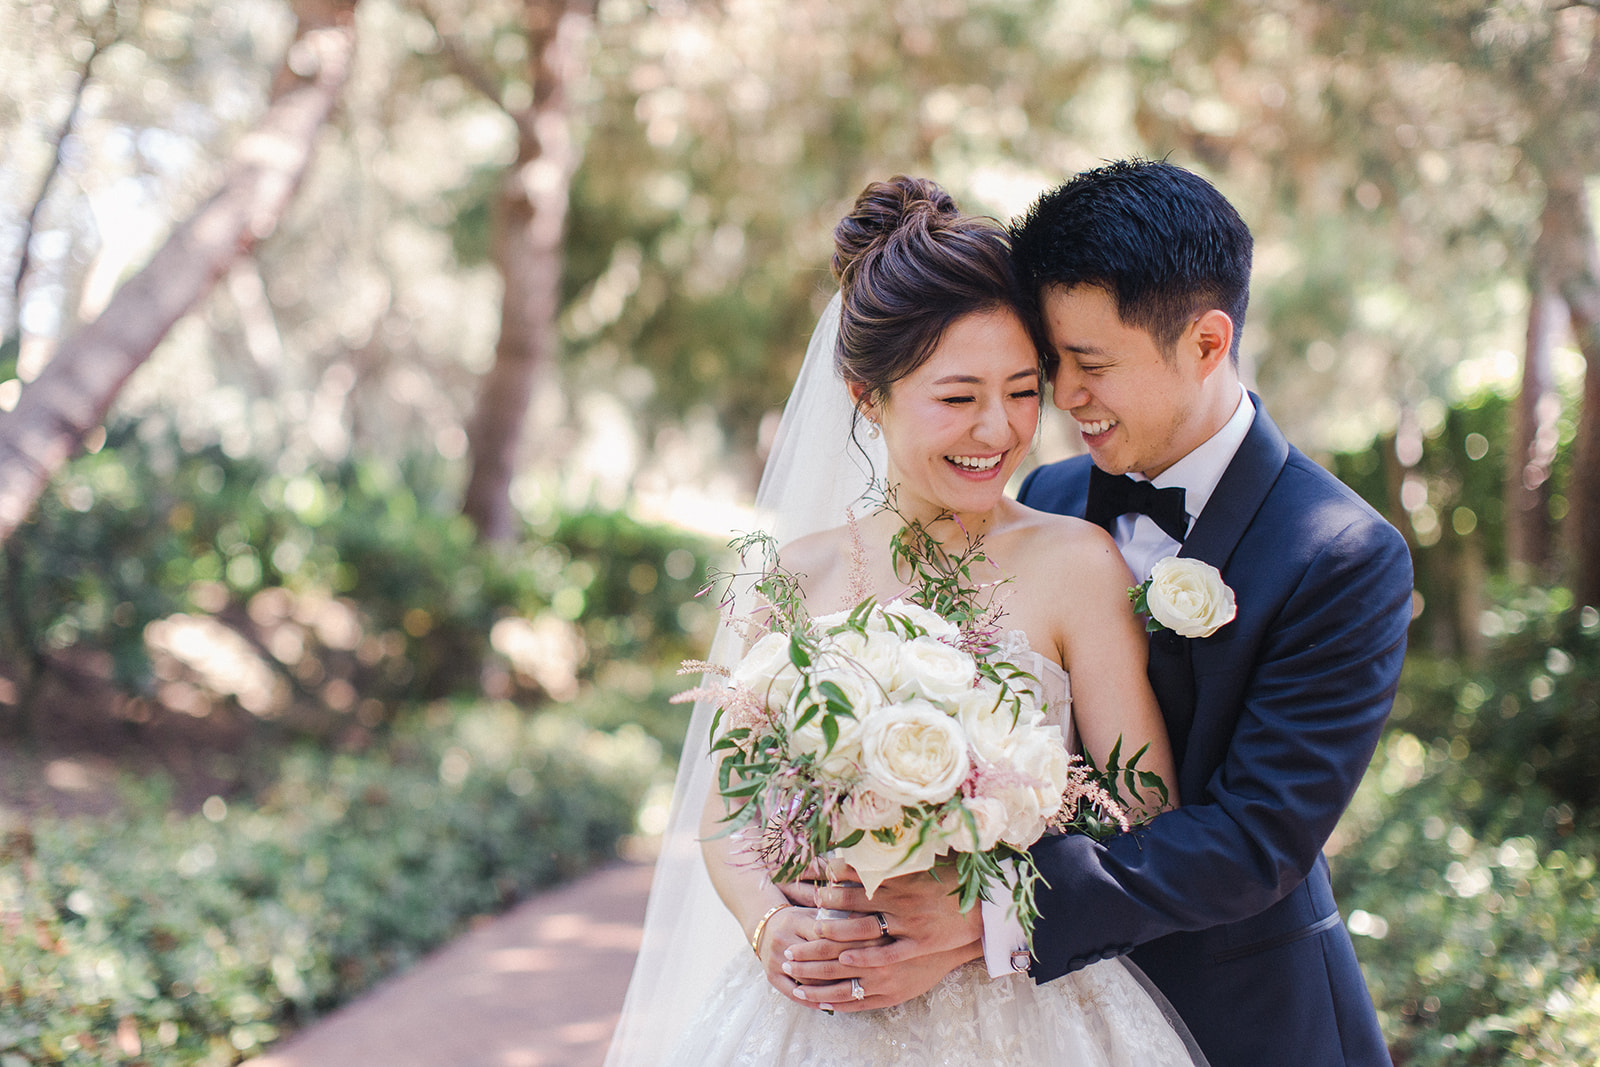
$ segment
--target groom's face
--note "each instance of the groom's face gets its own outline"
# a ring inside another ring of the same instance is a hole
[[[1055,406],[1072,415],[1096,465],[1109,474],[1139,472],[1153,479],[1209,436],[1200,416],[1203,377],[1183,342],[1171,353],[1164,353],[1147,331],[1123,323],[1111,294],[1096,286],[1079,286],[1068,289],[1051,288],[1043,295],[1042,310],[1051,344],[1060,360],[1053,382]]]

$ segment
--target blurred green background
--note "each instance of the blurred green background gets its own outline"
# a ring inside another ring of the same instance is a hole
[[[1242,368],[1293,441],[1347,480],[1406,534],[1418,568],[1411,653],[1388,735],[1330,850],[1341,898],[1398,1064],[1580,1063],[1600,1058],[1596,846],[1600,833],[1600,417],[1600,258],[1590,212],[1600,156],[1600,6],[1590,2],[1393,3],[1380,0],[484,0],[0,0],[0,1065],[234,1062],[308,1022],[487,912],[607,857],[658,818],[686,714],[669,703],[677,660],[704,649],[712,616],[693,595],[729,535],[750,528],[752,488],[813,322],[829,295],[830,228],[866,181],[905,172],[938,178],[967,210],[1008,218],[1074,171],[1129,154],[1165,157],[1206,174],[1241,208],[1258,241]],[[1038,459],[1071,453],[1074,435],[1047,413]],[[279,190],[245,210],[213,192]]]

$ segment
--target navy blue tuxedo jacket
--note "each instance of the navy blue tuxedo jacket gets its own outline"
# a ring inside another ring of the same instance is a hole
[[[1334,477],[1289,445],[1257,400],[1257,418],[1179,552],[1215,565],[1237,597],[1237,617],[1209,638],[1187,640],[1165,630],[1151,637],[1149,675],[1172,738],[1182,807],[1100,845],[1081,835],[1047,838],[1031,850],[1049,887],[1039,888],[1033,974],[1041,982],[1111,956],[1129,954],[1183,1017],[1213,1067],[1390,1064],[1367,989],[1331,891],[1323,847],[1368,766],[1396,692],[1411,609],[1412,573],[1408,549],[1398,532]],[[1081,456],[1034,470],[1022,485],[1019,500],[1039,510],[1082,516],[1091,461]]]

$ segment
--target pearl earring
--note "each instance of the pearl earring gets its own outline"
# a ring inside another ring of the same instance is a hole
[[[871,439],[876,440],[880,435],[880,426],[874,421],[869,420],[869,428],[866,435]]]

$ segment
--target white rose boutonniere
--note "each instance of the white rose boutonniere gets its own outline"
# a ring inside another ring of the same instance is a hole
[[[1207,638],[1236,617],[1236,605],[1233,591],[1223,582],[1220,572],[1210,564],[1192,558],[1168,557],[1157,562],[1152,569],[1150,579],[1128,591],[1136,612],[1148,615],[1147,632],[1169,629],[1186,638]]]

